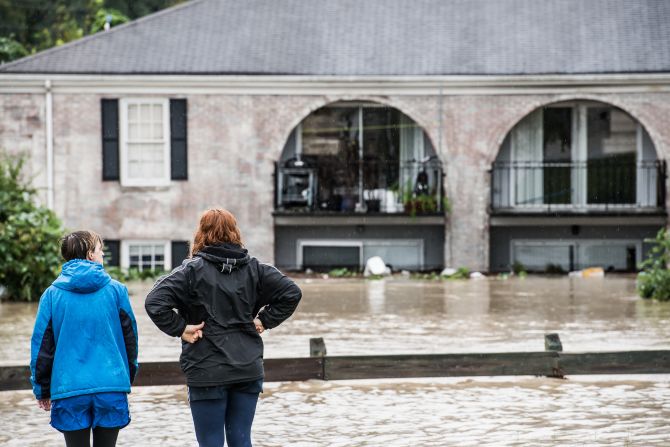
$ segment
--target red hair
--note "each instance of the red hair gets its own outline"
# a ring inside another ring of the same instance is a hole
[[[199,251],[206,246],[224,243],[231,243],[243,246],[241,235],[234,215],[230,212],[222,208],[211,208],[204,211],[200,218],[199,224],[194,235],[194,239],[191,251],[191,256]]]

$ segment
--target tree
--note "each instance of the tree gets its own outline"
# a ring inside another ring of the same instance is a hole
[[[37,300],[58,274],[61,262],[58,242],[63,233],[61,222],[52,211],[36,204],[36,190],[21,178],[21,173],[25,159],[0,155],[0,283],[5,289],[5,297],[11,300],[30,301]]]
[[[8,62],[33,53],[78,39],[86,35],[101,31],[108,16],[111,20],[111,27],[183,2],[185,0],[55,0],[51,1],[37,0],[0,0],[0,38],[10,39],[5,45],[10,45],[6,55],[2,53],[3,44],[0,39],[0,63]],[[15,47],[14,42],[20,45]]]
[[[28,53],[24,46],[11,37],[0,37],[0,63],[9,61],[23,57],[28,55]]]

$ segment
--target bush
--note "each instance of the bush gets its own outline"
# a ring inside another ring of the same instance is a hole
[[[108,274],[114,279],[121,282],[144,280],[154,280],[168,272],[159,269],[155,270],[148,269],[140,271],[136,268],[131,268],[126,271],[118,267],[106,267],[105,269]]]
[[[670,236],[664,228],[659,231],[654,239],[646,239],[645,242],[649,242],[654,244],[646,260],[642,262],[641,266],[642,270],[637,278],[637,286],[638,294],[643,298],[652,298],[662,301],[666,301],[670,300],[670,270],[668,270],[668,263],[670,260]]]
[[[62,224],[52,211],[36,204],[36,191],[20,178],[25,158],[11,158],[5,155],[0,155],[0,284],[5,287],[5,294],[7,299],[19,301],[30,301],[37,300],[58,274],[61,263],[59,251],[59,239],[63,233]]]

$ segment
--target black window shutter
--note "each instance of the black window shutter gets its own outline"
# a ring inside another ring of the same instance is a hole
[[[112,240],[104,239],[104,261],[106,266],[115,267],[120,266],[120,240]]]
[[[183,261],[183,260],[187,258],[189,254],[189,241],[171,241],[171,248],[172,268],[178,267]]]
[[[102,181],[119,180],[120,173],[119,148],[119,120],[118,99],[101,99],[102,128],[102,157],[103,161],[102,172]]]
[[[170,99],[170,122],[171,144],[171,180],[188,180],[187,139],[187,103],[186,99]]]

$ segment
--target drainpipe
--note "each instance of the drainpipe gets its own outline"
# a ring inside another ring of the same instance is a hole
[[[47,176],[47,206],[50,210],[54,210],[54,188],[53,167],[54,163],[53,150],[53,103],[52,99],[51,82],[48,78],[45,82],[46,118],[46,150],[47,166],[46,170]]]

